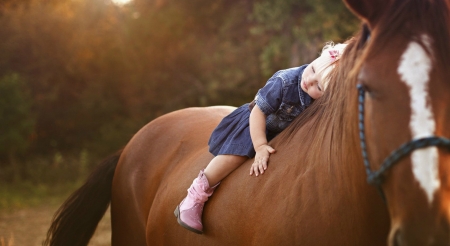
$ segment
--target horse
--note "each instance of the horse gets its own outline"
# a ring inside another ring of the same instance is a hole
[[[398,61],[414,59],[416,52],[409,56],[410,48],[424,52],[420,58],[429,58],[429,80],[427,100],[435,119],[434,135],[448,136],[449,132],[444,126],[448,116],[448,83],[444,82],[445,66],[449,64],[448,51],[448,29],[439,29],[448,25],[448,3],[440,0],[344,0],[348,7],[365,23],[357,36],[350,41],[340,62],[330,75],[330,83],[323,96],[317,100],[284,131],[269,143],[278,151],[270,157],[268,171],[259,177],[248,176],[248,170],[253,160],[249,160],[224,179],[206,205],[203,213],[204,235],[197,235],[179,226],[173,213],[193,178],[213,157],[207,150],[207,139],[220,120],[235,108],[222,106],[182,109],[157,118],[139,130],[122,150],[103,161],[92,173],[84,185],[71,195],[56,213],[47,235],[45,245],[87,245],[100,219],[111,203],[112,245],[386,245],[435,245],[448,244],[447,192],[448,152],[435,146],[413,151],[384,173],[385,178],[377,188],[367,184],[365,163],[370,161],[370,167],[376,169],[385,157],[400,144],[416,137],[407,127],[410,118],[418,112],[410,106],[419,99],[414,96],[410,101],[410,85],[404,83],[405,70],[412,69],[415,73],[414,65]],[[428,159],[414,158],[415,153],[428,152],[432,148],[436,167],[439,171],[438,178],[430,180],[434,184],[432,192],[420,177],[421,168],[428,165]],[[364,121],[365,131],[359,130],[362,117]],[[358,111],[363,101],[364,117]],[[356,88],[358,83],[365,89],[362,93]],[[360,142],[367,144],[367,154],[363,151],[365,147]],[[424,6],[428,7],[423,12],[419,11]],[[361,141],[361,131],[365,138]]]
[[[366,168],[370,181],[378,186],[386,201],[390,217],[389,245],[450,245],[450,157],[449,153],[450,141],[450,130],[447,126],[450,119],[450,70],[450,44],[449,23],[450,2],[445,0],[382,0],[368,1],[346,0],[348,7],[367,24],[367,43],[353,71],[354,80],[359,84],[361,135],[368,142],[366,147],[361,139]]]
[[[85,184],[70,197],[57,212],[48,234],[46,245],[86,245],[111,201],[112,245],[363,245],[383,245],[388,234],[389,220],[387,211],[375,188],[367,185],[358,146],[357,114],[345,109],[353,107],[356,101],[347,96],[347,87],[354,88],[342,80],[353,65],[350,56],[357,51],[357,41],[349,43],[336,73],[340,82],[331,83],[324,96],[307,109],[291,126],[269,143],[278,151],[271,156],[268,172],[257,178],[248,175],[248,171],[252,161],[248,161],[222,181],[214,196],[207,202],[204,212],[204,235],[197,235],[179,226],[173,212],[193,178],[213,157],[208,151],[206,143],[211,132],[223,117],[235,108],[221,106],[201,108],[189,108],[170,113],[154,120],[142,128],[121,151],[106,159],[90,176]]]

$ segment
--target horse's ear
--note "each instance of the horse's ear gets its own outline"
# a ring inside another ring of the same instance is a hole
[[[374,26],[382,14],[387,8],[392,0],[343,0],[349,9],[356,15],[368,23],[370,28]]]

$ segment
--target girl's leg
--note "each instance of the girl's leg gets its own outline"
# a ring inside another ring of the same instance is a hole
[[[202,217],[203,208],[204,204],[213,193],[220,181],[249,158],[246,157],[230,155],[220,155],[213,158],[205,170],[201,170],[197,178],[193,182],[191,186],[189,187],[187,196],[177,207],[174,212],[179,224],[187,229],[200,234],[203,232]]]
[[[245,156],[229,155],[218,155],[212,159],[206,168],[205,167],[204,173],[208,180],[210,187],[218,183],[227,176],[244,162],[249,158]]]

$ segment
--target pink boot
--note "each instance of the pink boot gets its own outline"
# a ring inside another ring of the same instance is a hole
[[[188,191],[187,197],[178,205],[174,212],[174,213],[177,218],[178,223],[185,228],[196,233],[201,234],[203,233],[202,216],[203,208],[204,204],[212,194],[215,189],[220,183],[220,182],[212,187],[209,187],[209,184],[203,170],[201,170],[197,178],[193,182]]]

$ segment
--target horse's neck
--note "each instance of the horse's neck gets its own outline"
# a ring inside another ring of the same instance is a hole
[[[344,98],[338,105],[332,104],[326,105],[323,111],[320,110],[295,132],[290,142],[283,142],[279,148],[289,148],[291,153],[296,153],[298,164],[294,167],[303,170],[310,170],[311,175],[323,176],[332,178],[323,181],[332,184],[338,182],[339,184],[348,188],[358,183],[365,188],[365,175],[359,145],[357,123],[356,106],[354,110],[348,98]]]

